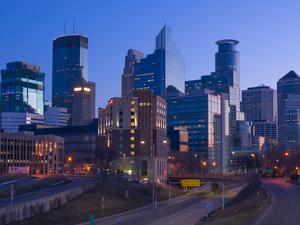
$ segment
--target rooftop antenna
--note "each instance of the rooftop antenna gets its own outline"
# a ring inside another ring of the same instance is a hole
[[[75,23],[76,21],[74,17],[73,22],[73,34],[75,34]]]
[[[66,35],[66,21],[64,21],[64,35]]]

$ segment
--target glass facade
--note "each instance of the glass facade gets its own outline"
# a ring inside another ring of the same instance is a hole
[[[165,52],[162,50],[157,50],[152,54],[148,55],[137,64],[135,65],[134,70],[134,89],[136,90],[149,89],[153,90],[154,94],[160,96],[161,96],[165,94],[165,60],[164,62]]]
[[[167,97],[167,121],[169,127],[176,127],[180,126],[187,127],[188,137],[188,143],[189,151],[201,154],[206,160],[212,152],[216,152],[218,150],[215,148],[220,148],[221,131],[221,97],[209,94],[205,94],[203,95],[195,95],[175,96],[171,96]]]
[[[222,77],[227,80],[225,84],[227,87],[227,93],[229,93],[229,97],[230,105],[234,105],[236,108],[236,112],[239,113],[240,111],[240,54],[237,48],[238,40],[224,39],[226,40],[222,40],[215,42],[218,46],[218,51],[215,55],[215,71],[214,75]]]
[[[25,112],[43,115],[44,111],[44,80],[45,74],[40,72],[39,66],[34,65],[23,62],[12,62],[7,64],[6,69],[1,71],[1,112]]]
[[[235,71],[240,72],[240,54],[237,49],[237,44],[240,43],[236,40],[226,39],[225,40],[221,40],[216,42],[218,46],[218,51],[215,55],[215,71],[217,72],[221,72],[234,70]]]
[[[177,88],[180,92],[185,92],[184,86],[185,78],[185,66],[184,61],[181,56],[181,52],[177,49],[176,44],[172,39],[171,34],[172,32],[170,27],[165,25],[157,36],[156,39],[156,50],[160,49],[165,51],[165,89],[169,86],[173,86]]]
[[[197,79],[199,80],[193,80],[185,81],[185,93],[187,94],[191,94],[196,93],[202,90],[202,83],[201,79]]]
[[[294,139],[286,135],[291,132],[289,130],[292,125],[292,121],[294,121],[294,126],[300,128],[300,125],[298,125],[298,119],[296,120],[291,120],[289,114],[292,115],[294,114],[290,112],[297,112],[300,108],[300,78],[294,71],[290,71],[277,82],[277,96],[278,118],[278,146],[279,150],[284,151],[288,149],[292,146],[288,141]],[[300,142],[300,140],[294,138],[295,142]],[[295,149],[300,148],[300,143]]]
[[[183,59],[182,59],[180,51],[177,49],[176,44],[172,41],[171,36],[171,28],[167,26],[164,26],[156,38],[156,49],[153,54],[147,55],[147,57],[141,60],[140,63],[136,64],[134,70],[134,89],[152,89],[156,95],[163,96],[165,93],[167,87],[172,86],[178,89],[179,91],[184,92],[185,68]]]
[[[218,51],[215,55],[215,71],[210,75],[201,77],[202,87],[207,88],[216,91],[216,93],[229,93],[229,102],[232,107],[236,113],[234,117],[238,120],[241,116],[240,109],[240,54],[237,48],[238,41],[229,39],[224,39],[226,40],[222,40],[215,42],[218,46]]]
[[[72,91],[75,83],[79,82],[82,78],[87,81],[88,71],[88,38],[84,36],[80,35],[67,35],[55,38],[53,42],[53,54],[52,77],[52,100],[53,106],[62,107],[66,107],[70,113],[71,111],[72,95]]]

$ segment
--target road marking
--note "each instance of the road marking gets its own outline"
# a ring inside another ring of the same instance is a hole
[[[0,187],[8,185],[14,183],[27,179],[28,179],[28,177],[24,177],[26,178],[23,178],[12,180],[6,182],[0,183]]]
[[[271,204],[263,214],[260,218],[259,216],[259,219],[252,225],[259,225],[265,217],[269,212],[273,206],[275,201],[275,197],[272,191],[271,194],[272,196],[272,200]]]
[[[64,179],[63,181],[60,181],[56,183],[52,184],[52,186],[56,186],[60,184],[65,183]]]

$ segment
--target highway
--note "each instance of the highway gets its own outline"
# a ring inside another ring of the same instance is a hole
[[[206,207],[208,202],[213,207],[208,211],[212,211],[216,208],[221,207],[221,199],[220,195],[200,195],[196,193],[191,194],[178,197],[172,200],[172,204],[170,207],[168,201],[163,202],[158,204],[158,209],[153,209],[151,205],[115,215],[108,217],[102,218],[95,221],[95,224],[100,225],[131,225],[135,224],[152,225],[189,225],[194,224],[199,221],[199,219],[206,215],[208,210]],[[227,201],[238,193],[242,189],[242,185],[238,187],[232,188],[226,191],[225,201]],[[81,225],[88,225],[88,222]]]
[[[300,225],[300,185],[289,183],[283,179],[264,179],[263,182],[265,187],[267,191],[271,192],[273,197],[273,201],[271,205],[257,222],[255,225]]]
[[[0,190],[10,190],[12,182],[13,183],[14,183],[18,185],[24,185],[29,184],[35,180],[35,178],[30,176],[25,177],[21,178],[10,179],[4,182],[0,183]]]
[[[29,201],[34,200],[51,195],[65,191],[72,188],[87,184],[90,184],[94,182],[94,180],[90,178],[80,177],[70,177],[70,178],[72,182],[68,184],[64,185],[59,185],[43,189],[36,191],[23,194],[19,195],[16,196],[13,202],[13,204],[17,204],[24,203]],[[0,199],[0,207],[5,207],[10,206],[10,198],[4,198]]]

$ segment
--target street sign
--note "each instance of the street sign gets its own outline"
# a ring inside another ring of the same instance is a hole
[[[181,180],[181,186],[184,187],[199,187],[200,185],[200,179],[183,179],[185,180]]]

